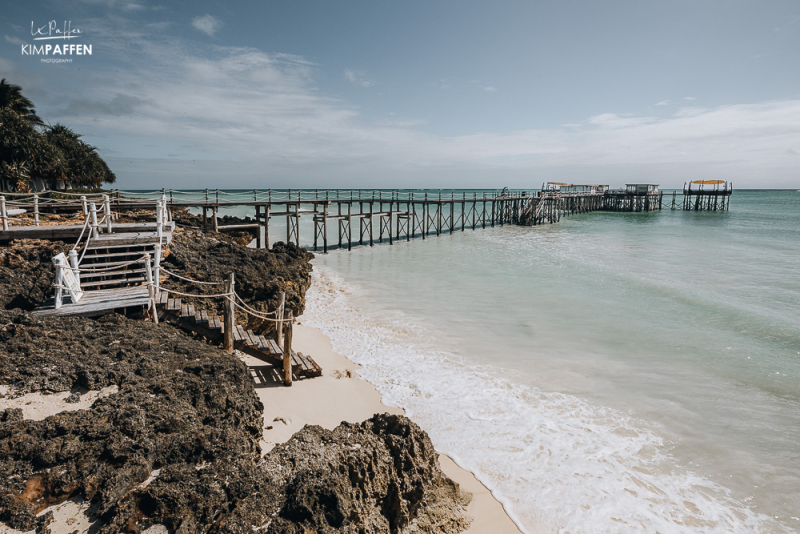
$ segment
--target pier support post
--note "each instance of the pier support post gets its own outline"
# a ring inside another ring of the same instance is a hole
[[[39,226],[40,225],[39,220],[39,197],[38,195],[34,195],[34,214],[35,226]]]
[[[6,201],[5,196],[0,196],[0,218],[2,218],[2,227],[3,231],[8,231],[8,219],[7,214]]]
[[[352,199],[347,205],[347,237],[348,251],[351,251],[352,247]],[[351,199],[352,197],[352,191],[351,193]]]
[[[224,307],[224,350],[231,354],[234,352],[234,333],[233,335],[235,313],[234,308],[234,290],[235,286],[234,275],[232,271],[228,273],[228,278],[225,283],[226,301]]]
[[[261,250],[262,244],[261,227],[259,226],[256,230],[256,234],[255,238],[256,242],[256,248]],[[261,215],[260,212],[260,206],[255,204],[255,219],[257,224],[260,224]]]
[[[270,212],[271,204],[264,204],[264,221],[263,225],[264,231],[264,248],[268,250],[270,248],[269,233],[269,228]]]
[[[285,315],[286,323],[284,331],[283,361],[284,379],[284,384],[287,386],[292,386],[292,363],[291,359],[292,347],[292,329],[293,313],[290,309]]]
[[[323,204],[323,253],[327,253],[328,242],[327,237],[327,230],[328,208],[328,200]],[[326,200],[327,198],[327,191],[326,193]]]
[[[213,221],[213,228],[214,232],[218,232],[218,208],[215,204],[212,209]]]

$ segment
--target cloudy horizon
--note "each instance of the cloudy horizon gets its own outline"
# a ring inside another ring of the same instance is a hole
[[[696,179],[728,179],[741,188],[797,188],[800,184],[800,99],[797,51],[800,10],[787,1],[757,12],[746,3],[734,3],[724,18],[688,3],[676,3],[670,17],[631,2],[619,3],[598,22],[589,5],[571,1],[573,10],[508,2],[498,13],[477,2],[393,5],[380,8],[364,3],[240,4],[234,9],[212,1],[166,7],[143,2],[85,1],[70,6],[13,7],[4,19],[0,75],[21,86],[46,122],[67,124],[95,146],[117,175],[120,188],[189,187],[327,187],[537,187],[546,181],[610,183],[614,187],[630,181],[656,182],[668,189]],[[93,54],[63,65],[43,64],[39,58],[20,55],[20,46],[31,41],[31,21],[63,20],[81,29],[80,42],[93,44]],[[518,27],[517,18],[528,19],[536,28]],[[646,25],[628,28],[631,17]],[[679,36],[674,41],[658,42],[669,34]]]

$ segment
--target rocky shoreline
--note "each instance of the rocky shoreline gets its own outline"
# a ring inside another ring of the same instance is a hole
[[[142,532],[159,524],[164,532],[460,532],[469,526],[463,493],[440,469],[437,455],[426,433],[402,415],[382,414],[358,424],[345,423],[332,430],[309,425],[263,456],[259,444],[264,426],[263,413],[248,367],[237,358],[165,324],[158,325],[114,315],[96,319],[68,318],[37,318],[26,311],[49,296],[52,274],[48,259],[63,245],[45,242],[15,243],[0,253],[0,372],[0,522],[19,531],[49,532],[53,505],[76,498],[90,505],[95,532]],[[231,268],[236,272],[237,290],[256,309],[275,309],[278,291],[287,293],[287,305],[300,315],[310,278],[312,255],[297,247],[278,245],[271,251],[247,249],[218,234],[185,229],[177,232],[164,263],[169,269],[194,279],[211,281]],[[114,393],[96,399],[89,409],[66,411],[38,420],[24,418],[22,408],[1,408],[31,396],[69,395],[73,400],[113,385]],[[247,327],[268,334],[272,325],[252,322]],[[182,282],[165,282],[180,290]]]

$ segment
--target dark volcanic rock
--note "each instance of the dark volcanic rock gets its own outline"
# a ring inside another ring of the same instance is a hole
[[[178,229],[169,248],[169,254],[163,262],[166,268],[183,276],[202,281],[222,281],[228,271],[234,270],[235,276],[235,289],[248,305],[260,312],[274,311],[279,305],[279,292],[285,291],[287,309],[293,310],[295,318],[303,313],[305,302],[305,293],[309,286],[312,254],[292,244],[275,243],[271,250],[255,249],[240,246],[224,238],[190,229]],[[214,286],[193,284],[169,277],[163,287],[191,294],[217,294],[222,292],[224,286],[218,285]],[[268,334],[274,331],[274,323],[245,314],[237,309],[237,322],[259,334]],[[192,303],[196,308],[213,310],[221,316],[224,299],[196,299],[182,297],[182,301]]]
[[[13,395],[36,391],[53,392],[118,385],[118,392],[94,402],[92,409],[60,413],[40,421],[23,420],[19,408],[0,413],[0,522],[17,529],[47,531],[48,517],[35,518],[36,512],[70,498],[81,497],[97,510],[99,533],[139,532],[156,523],[178,533],[246,533],[260,527],[271,533],[331,532],[456,533],[467,525],[457,486],[442,474],[428,436],[404,416],[378,415],[361,424],[343,424],[333,431],[308,426],[261,460],[258,441],[261,436],[263,407],[257,397],[247,368],[237,359],[170,328],[113,315],[96,320],[73,318],[40,318],[18,311],[0,311],[0,383],[9,387]]]
[[[39,240],[20,240],[11,242],[8,247],[0,247],[0,308],[7,309],[19,308],[28,311],[32,310],[35,306],[45,301],[53,294],[52,285],[55,280],[55,269],[52,263],[52,258],[60,252],[66,252],[67,248],[62,242],[54,242]]]
[[[34,512],[78,494],[97,505],[101,520],[118,526],[104,528],[102,532],[119,532],[118,518],[127,520],[140,513],[135,505],[126,504],[134,491],[156,468],[168,472],[205,465],[210,477],[226,473],[233,485],[254,475],[258,459],[263,407],[255,394],[247,368],[240,361],[202,343],[189,339],[166,325],[132,321],[113,314],[98,321],[74,318],[38,319],[26,313],[0,311],[0,383],[10,386],[14,394],[36,391],[64,391],[79,387],[91,389],[117,384],[119,392],[95,402],[91,410],[64,412],[40,421],[23,420],[8,410],[0,419],[0,520],[15,528],[34,529]],[[173,504],[165,507],[164,518],[174,523],[199,514],[198,510]],[[220,510],[233,506],[236,496],[225,491]],[[189,486],[179,490],[190,497],[200,498]],[[234,477],[231,466],[238,468]]]
[[[365,533],[406,532],[454,533],[463,531],[469,524],[463,513],[463,498],[457,485],[443,474],[438,464],[437,454],[427,435],[415,424],[403,416],[384,414],[375,416],[361,424],[343,423],[332,432],[317,426],[306,427],[292,437],[290,441],[277,447],[264,460],[270,482],[281,491],[281,507],[267,532],[273,533],[330,532]]]
[[[225,233],[217,233],[212,231],[213,223],[211,218],[205,226],[202,216],[193,214],[186,208],[174,208],[172,212],[173,219],[178,227],[195,229],[204,231],[209,236],[225,241],[231,241],[243,246],[249,245],[256,237],[256,229],[246,229],[238,231],[227,230]],[[230,226],[255,223],[255,220],[248,216],[244,218],[228,215],[218,216],[218,226]]]

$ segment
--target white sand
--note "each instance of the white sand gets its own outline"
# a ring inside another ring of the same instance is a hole
[[[343,421],[354,423],[364,421],[376,413],[403,413],[401,409],[383,406],[380,395],[370,383],[355,376],[359,366],[333,351],[329,340],[320,330],[306,326],[294,325],[293,349],[311,356],[323,369],[323,377],[296,381],[291,388],[283,386],[279,375],[272,372],[272,368],[248,356],[239,354],[251,368],[257,393],[264,406],[264,438],[261,451],[265,453],[279,443],[286,441],[306,424],[315,424],[332,430]],[[473,495],[467,511],[473,518],[473,523],[467,532],[471,534],[485,534],[521,533],[491,492],[476,479],[472,473],[461,468],[447,456],[440,454],[440,463],[444,473]]]
[[[378,393],[370,383],[357,377],[358,366],[344,357],[333,352],[328,338],[316,328],[294,325],[293,349],[312,356],[323,369],[323,377],[296,381],[292,387],[285,387],[277,370],[251,357],[238,353],[251,369],[257,393],[264,406],[264,430],[261,444],[264,455],[277,444],[286,441],[306,424],[313,424],[332,429],[344,421],[355,423],[364,421],[376,413],[404,413],[401,409],[384,406]],[[440,454],[440,464],[445,473],[473,497],[466,511],[474,518],[468,534],[521,534],[492,493],[476,479],[472,473],[461,468],[447,456]],[[66,403],[69,392],[47,395],[36,393],[13,398],[9,397],[7,388],[0,386],[0,409],[22,407],[24,419],[39,420],[64,411],[88,409],[96,399],[116,393],[116,386],[83,393],[79,403]],[[92,511],[79,499],[72,499],[40,512],[54,511],[54,520],[50,525],[53,534],[86,533],[93,523]],[[0,524],[0,534],[24,534],[19,532]],[[157,471],[140,486],[145,486],[159,475]],[[155,525],[147,533],[156,534],[161,526]]]
[[[0,406],[0,410],[12,408],[21,408],[23,413],[23,420],[42,420],[48,417],[64,411],[75,411],[89,409],[95,400],[114,394],[118,391],[118,386],[114,385],[98,390],[87,391],[80,395],[80,401],[75,403],[69,403],[65,400],[70,396],[71,392],[61,392],[52,394],[32,393],[16,397],[7,396],[11,393],[8,388],[0,385]]]

